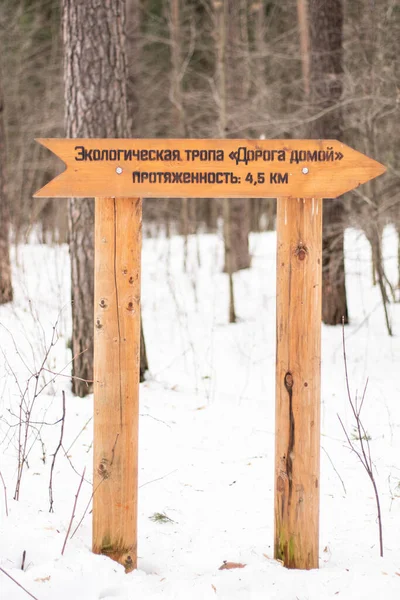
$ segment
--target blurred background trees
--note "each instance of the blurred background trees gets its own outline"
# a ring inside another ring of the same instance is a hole
[[[342,248],[344,228],[351,225],[362,229],[370,241],[374,263],[374,279],[380,288],[385,306],[396,295],[386,276],[381,262],[382,227],[391,222],[400,231],[399,109],[400,105],[400,6],[396,0],[288,0],[282,3],[277,0],[121,0],[121,10],[125,10],[126,94],[127,111],[126,130],[117,134],[126,137],[223,137],[278,138],[335,137],[387,165],[388,174],[349,194],[345,201],[326,201],[324,282],[331,291],[326,297],[324,320],[333,324],[347,318]],[[43,243],[68,241],[68,222],[66,202],[32,199],[32,193],[62,169],[57,161],[32,140],[36,137],[65,137],[61,0],[2,0],[0,7],[0,55],[4,103],[5,153],[12,242],[26,242],[33,232]],[[248,233],[274,228],[274,199],[235,200],[226,208],[221,200],[147,200],[144,204],[144,233],[164,231],[166,235],[217,231],[226,238],[229,257],[224,270],[233,272],[250,264]]]

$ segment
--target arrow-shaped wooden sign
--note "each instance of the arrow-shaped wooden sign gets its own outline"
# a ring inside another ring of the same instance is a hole
[[[140,313],[140,266],[142,197],[277,197],[277,308],[275,554],[286,566],[310,569],[318,566],[320,407],[320,343],[322,248],[322,198],[334,198],[385,172],[383,165],[335,140],[54,139],[38,139],[40,143],[56,154],[66,164],[66,170],[36,193],[35,197],[95,197],[94,404],[93,551],[112,557],[130,570],[137,566],[137,522]]]
[[[220,139],[208,140],[174,139],[45,139],[36,140],[57,155],[66,164],[66,170],[37,192],[35,197],[296,197],[335,198],[384,173],[386,169],[383,165],[336,140],[232,140]]]

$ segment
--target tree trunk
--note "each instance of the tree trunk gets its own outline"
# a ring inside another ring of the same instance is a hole
[[[145,374],[147,370],[148,372],[149,367],[146,348],[144,335],[142,323],[142,317],[140,320],[140,382],[143,382],[145,379]]]
[[[13,300],[13,295],[9,246],[9,236],[10,222],[8,200],[6,189],[6,171],[5,166],[6,160],[5,137],[3,115],[3,98],[0,80],[0,224],[1,222],[0,231],[0,304],[4,304]]]
[[[343,131],[343,117],[341,109],[335,106],[341,101],[343,84],[342,79],[342,29],[343,17],[342,0],[309,0],[310,46],[310,95],[313,114],[324,112],[323,115],[313,121],[310,128],[311,137],[342,140]],[[348,315],[346,295],[344,258],[344,205],[342,199],[324,200],[323,223],[323,257],[322,318],[324,323],[334,325],[348,322]]]
[[[181,83],[182,77],[181,68],[182,70],[182,43],[180,21],[180,4],[179,0],[170,0],[170,6],[169,25],[171,49],[171,78],[170,99],[172,107],[172,128],[178,138],[186,136],[185,112],[184,114],[182,87]]]
[[[141,65],[142,59],[141,29],[142,15],[140,0],[126,0],[126,57],[132,58],[127,61],[127,96],[128,118],[128,128],[132,135],[136,137],[140,137],[140,130],[142,110],[142,105],[140,91]]]
[[[63,11],[65,102],[65,121],[67,137],[83,137],[116,138],[129,136],[127,113],[125,43],[124,38],[125,4],[123,0],[100,3],[90,0],[63,0]],[[93,309],[94,287],[94,199],[71,199],[69,205],[70,248],[72,281],[72,305],[73,327],[72,341],[73,365],[73,392],[82,397],[92,391],[93,369]]]
[[[236,198],[228,200],[230,204],[231,226],[231,235],[232,263],[232,270],[233,272],[250,267],[249,239],[250,225],[251,201],[247,198]]]
[[[248,51],[247,19],[243,19],[244,12],[243,3],[236,0],[222,0],[226,6],[224,13],[226,33],[225,40],[225,58],[226,114],[226,124],[224,128],[224,137],[229,137],[230,119],[235,123],[235,129],[237,129],[236,115],[247,114],[241,110],[248,100],[249,80]],[[232,272],[250,267],[251,259],[249,251],[250,215],[250,207],[248,198],[234,198],[229,200],[230,208],[230,252],[231,268]],[[248,131],[244,129],[238,133],[240,137],[247,137]],[[226,249],[225,258],[225,270],[228,270]],[[236,130],[234,137],[239,136]]]
[[[310,94],[310,34],[308,24],[308,4],[307,0],[297,0],[297,6],[300,41],[300,48],[302,64],[303,86],[306,98],[309,98]]]
[[[396,288],[398,291],[398,297],[397,301],[400,302],[400,228],[397,224],[396,228],[397,236],[397,284]]]
[[[218,127],[219,135],[222,139],[226,137],[227,102],[226,101],[226,30],[227,8],[227,0],[221,2],[214,1],[215,21],[216,57],[216,73],[218,96]],[[232,238],[231,200],[226,198],[222,198],[223,207],[225,259],[225,269],[228,275],[229,289],[229,322],[234,323],[236,318],[233,277]]]
[[[69,202],[69,245],[71,265],[72,332],[72,354],[73,358],[72,369],[72,392],[82,398],[93,391],[93,339],[94,283],[94,241],[93,237],[94,231],[94,199],[79,199],[71,198]]]
[[[132,60],[127,60],[127,99],[128,125],[126,131],[135,137],[140,137],[140,130],[142,105],[140,91],[140,82],[141,70],[142,50],[140,30],[142,19],[142,13],[140,0],[126,0],[126,56],[132,57]],[[145,381],[145,374],[149,367],[143,329],[143,321],[141,315],[140,324],[140,382]]]
[[[187,136],[185,115],[183,102],[182,83],[182,57],[181,16],[181,8],[179,0],[170,0],[169,30],[170,34],[171,52],[171,76],[170,99],[172,107],[172,130],[175,138],[183,138]],[[185,272],[187,269],[188,239],[189,231],[189,202],[193,203],[193,199],[183,198],[180,201],[180,232],[184,239],[183,266]]]

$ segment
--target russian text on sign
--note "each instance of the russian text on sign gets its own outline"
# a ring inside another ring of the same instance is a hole
[[[313,197],[334,198],[383,173],[385,169],[382,165],[336,140],[245,140],[223,139],[217,140],[161,139],[42,139],[41,143],[65,161],[66,170],[35,194],[41,197],[105,197],[109,196],[132,197],[275,197]]]

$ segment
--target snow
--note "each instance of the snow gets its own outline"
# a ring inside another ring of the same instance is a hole
[[[86,466],[85,480],[79,496],[73,532],[91,498],[93,398],[75,399],[70,392],[70,352],[67,346],[71,328],[68,249],[64,246],[51,247],[34,244],[19,247],[14,259],[15,303],[0,307],[0,471],[6,486],[8,517],[3,486],[0,479],[0,567],[40,600],[107,599],[251,600],[262,598],[289,600],[400,598],[400,461],[400,415],[398,366],[400,362],[400,304],[390,305],[395,337],[388,337],[378,288],[372,287],[370,246],[361,232],[348,229],[345,240],[348,296],[351,324],[345,331],[351,393],[361,393],[369,378],[362,420],[368,433],[382,507],[385,555],[380,559],[375,500],[370,482],[356,456],[349,451],[337,414],[351,433],[354,424],[346,394],[340,326],[322,328],[322,396],[320,570],[290,571],[273,559],[275,309],[275,234],[267,233],[251,235],[252,268],[234,275],[239,323],[228,325],[227,277],[222,273],[223,245],[218,235],[202,235],[190,237],[187,273],[183,269],[183,240],[179,237],[143,240],[142,289],[143,318],[151,372],[140,390],[140,421],[138,570],[127,575],[119,564],[91,553],[91,516],[88,511],[74,537],[68,540],[64,556],[60,556],[81,475]],[[25,402],[32,402],[37,381],[39,389],[47,383],[34,402],[28,439],[29,459],[22,476],[19,501],[13,500],[17,476],[19,403],[26,387]],[[387,226],[384,236],[385,265],[390,280],[397,282],[397,241],[394,229]],[[56,457],[53,486],[54,512],[49,514],[49,481],[51,462],[60,438],[63,389],[67,398],[63,448]],[[17,600],[29,597],[26,593],[0,571],[0,598]],[[54,326],[57,335],[38,381],[34,376],[47,353]],[[243,569],[218,571],[224,560],[247,564]],[[150,519],[156,512],[168,516],[166,523]],[[25,550],[24,571],[20,567]]]

